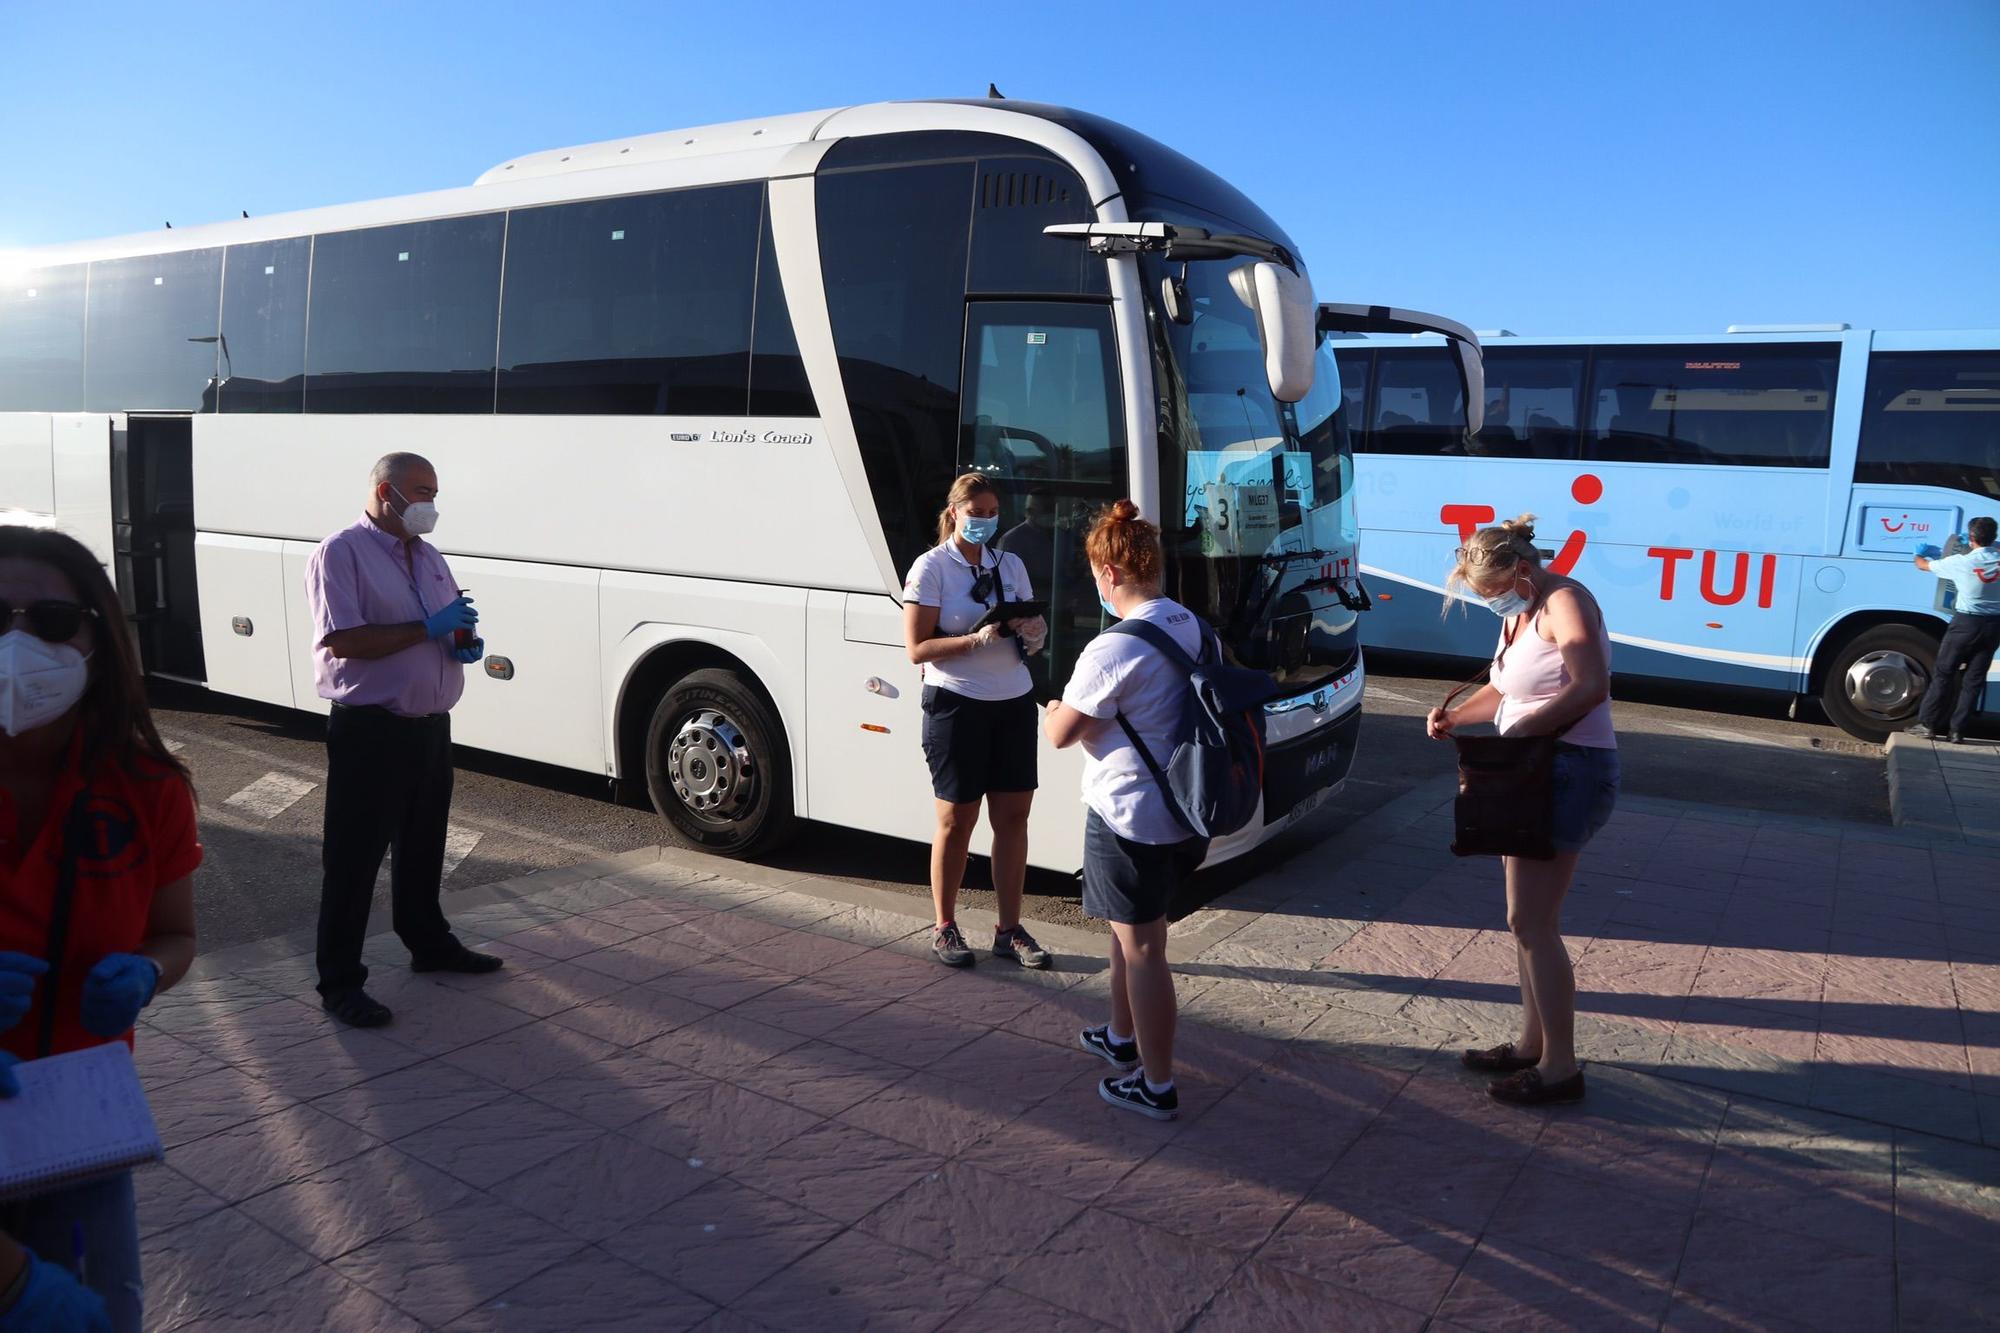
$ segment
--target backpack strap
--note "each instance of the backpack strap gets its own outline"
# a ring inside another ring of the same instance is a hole
[[[1162,627],[1134,618],[1125,618],[1107,627],[1104,632],[1125,634],[1137,638],[1158,651],[1185,674],[1191,676],[1197,665]],[[1192,838],[1201,836],[1175,796],[1166,773],[1127,718],[1120,711],[1115,719],[1149,771],[1175,819]],[[1204,652],[1208,635],[1204,632]]]
[[[1128,635],[1137,638],[1157,650],[1185,674],[1191,675],[1199,664],[1177,644],[1166,630],[1152,623],[1134,618],[1125,618],[1107,627],[1104,632]],[[1208,631],[1203,634],[1203,652],[1206,657]]]

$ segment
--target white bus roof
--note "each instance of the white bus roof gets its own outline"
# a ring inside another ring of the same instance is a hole
[[[1117,192],[1092,149],[1072,131],[1036,115],[1029,104],[995,100],[989,104],[936,101],[875,103],[675,130],[528,154],[493,166],[469,186],[92,240],[0,251],[0,271],[209,248],[404,222],[474,214],[572,199],[630,194],[768,177],[796,145],[846,135],[936,129],[979,130],[1037,141],[1073,162],[1099,200]]]

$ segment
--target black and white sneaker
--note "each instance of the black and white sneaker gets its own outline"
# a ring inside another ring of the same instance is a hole
[[[974,966],[974,955],[955,922],[949,922],[934,929],[931,947],[934,955],[938,961],[948,967],[959,968]]]
[[[1113,1106],[1127,1109],[1160,1121],[1176,1120],[1178,1113],[1178,1097],[1176,1088],[1170,1086],[1164,1093],[1155,1093],[1149,1090],[1143,1072],[1135,1072],[1123,1077],[1113,1077],[1102,1080],[1099,1086],[1102,1099]]]
[[[1135,1040],[1119,1043],[1110,1041],[1108,1025],[1083,1028],[1078,1035],[1078,1043],[1082,1049],[1096,1054],[1117,1069],[1128,1072],[1138,1067],[1140,1057]]]

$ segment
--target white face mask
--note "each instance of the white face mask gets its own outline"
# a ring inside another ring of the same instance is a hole
[[[63,716],[81,699],[89,683],[88,657],[70,644],[51,644],[26,631],[16,629],[0,635],[0,729],[12,737],[48,724]]]
[[[433,502],[410,502],[393,484],[391,488],[399,499],[403,499],[406,507],[398,516],[409,533],[420,536],[432,532],[438,523],[438,510]]]

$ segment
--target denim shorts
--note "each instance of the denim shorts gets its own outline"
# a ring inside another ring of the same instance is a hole
[[[1619,755],[1617,749],[1559,744],[1553,767],[1553,843],[1558,852],[1578,852],[1606,825],[1614,810],[1620,783]]]

